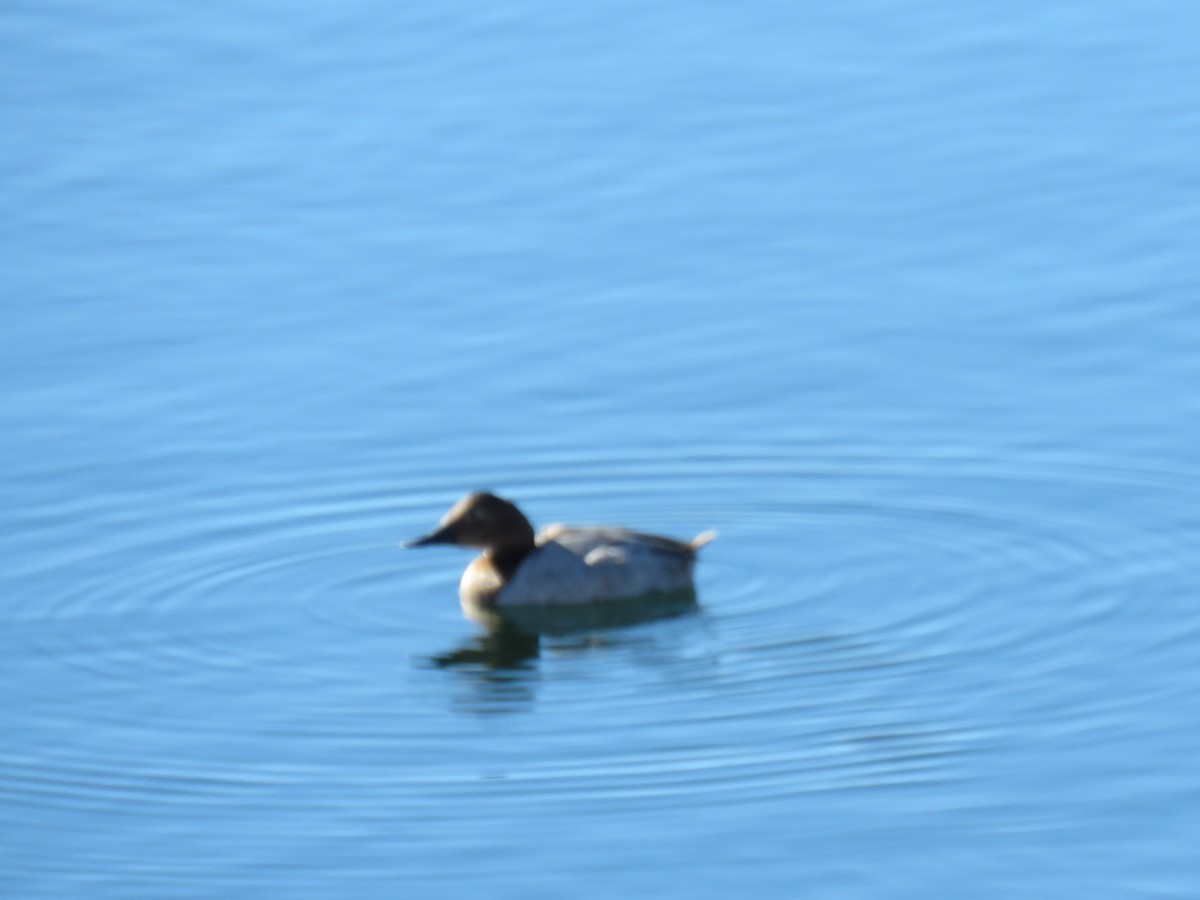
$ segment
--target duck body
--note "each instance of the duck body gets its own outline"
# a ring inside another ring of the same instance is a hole
[[[699,548],[716,536],[709,531],[688,542],[610,526],[550,526],[535,534],[528,521],[512,503],[487,493],[470,494],[452,508],[435,532],[410,543],[408,547],[445,542],[483,550],[468,566],[460,582],[459,593],[464,606],[499,609],[538,606],[562,606],[624,601],[693,591],[692,575]]]
[[[654,594],[675,592],[691,587],[696,553],[692,545],[618,528],[598,526],[571,527],[559,525],[538,532],[534,548],[528,552],[507,578],[487,552],[476,558],[466,569],[460,584],[460,596],[465,603],[510,606],[576,604],[623,600]]]

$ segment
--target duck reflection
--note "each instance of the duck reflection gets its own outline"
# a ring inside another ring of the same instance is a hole
[[[539,635],[526,633],[514,628],[501,624],[496,627],[473,637],[450,651],[433,657],[434,664],[442,668],[473,667],[495,671],[515,670],[526,667],[529,661],[537,658],[540,653]]]
[[[603,646],[607,641],[597,639],[596,633],[695,613],[700,607],[693,587],[682,590],[648,595],[637,599],[580,604],[513,607],[498,609],[494,606],[463,600],[464,615],[481,626],[482,632],[452,650],[432,658],[435,665],[445,668],[471,668],[493,672],[526,668],[540,656],[543,639],[555,638],[555,646],[564,649],[579,649]]]

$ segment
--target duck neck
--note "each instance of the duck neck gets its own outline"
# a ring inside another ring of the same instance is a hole
[[[533,549],[535,545],[531,543],[527,545],[509,545],[490,548],[483,553],[489,560],[505,582],[512,578],[520,564]]]

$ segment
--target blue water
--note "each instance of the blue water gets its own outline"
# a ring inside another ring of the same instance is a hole
[[[0,502],[0,896],[45,897],[1194,897],[1200,894],[1200,315],[1199,7],[1181,3],[1014,3],[987,10],[936,0],[802,7],[784,4],[203,4],[11,3],[0,13],[2,132]],[[400,552],[466,490],[487,487],[516,499],[535,521],[610,522],[683,537],[718,528],[697,569],[699,609],[678,618],[542,638],[530,651],[500,658],[458,608],[455,585],[468,556],[448,549]]]

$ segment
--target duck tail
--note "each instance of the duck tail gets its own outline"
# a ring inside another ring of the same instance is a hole
[[[697,551],[715,539],[718,535],[717,531],[711,529],[703,532],[690,541],[689,544],[693,551]]]

